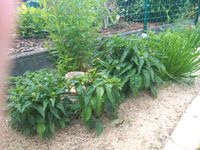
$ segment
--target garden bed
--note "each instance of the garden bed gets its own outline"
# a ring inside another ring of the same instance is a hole
[[[105,120],[105,129],[103,133],[97,138],[94,132],[89,132],[80,122],[76,122],[72,125],[64,129],[59,131],[50,141],[42,141],[37,137],[27,138],[8,127],[7,122],[2,128],[6,129],[4,135],[4,144],[7,150],[22,149],[30,150],[61,149],[68,149],[73,150],[80,149],[91,150],[95,149],[99,150],[104,149],[108,150],[112,149],[119,150],[123,149],[124,150],[138,149],[147,150],[158,149],[162,149],[167,141],[168,138],[175,127],[177,123],[188,106],[200,90],[200,79],[196,79],[195,82],[190,85],[180,85],[176,84],[166,85],[160,89],[157,99],[154,99],[145,92],[141,93],[138,98],[130,98],[120,105],[119,114],[119,118],[123,121],[117,126],[113,127],[110,122]]]

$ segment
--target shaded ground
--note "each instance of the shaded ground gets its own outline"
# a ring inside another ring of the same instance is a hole
[[[200,90],[200,79],[197,79],[193,85],[180,85],[174,84],[170,85],[166,85],[160,89],[157,100],[152,99],[147,93],[142,93],[139,97],[135,99],[131,98],[127,100],[120,106],[119,113],[119,118],[125,121],[120,125],[113,128],[109,122],[105,122],[105,128],[104,132],[100,137],[96,137],[94,133],[88,132],[82,124],[78,122],[64,129],[59,131],[50,141],[41,141],[36,137],[31,138],[27,138],[21,135],[15,131],[11,129],[5,124],[0,129],[6,129],[5,132],[4,144],[7,150],[76,150],[159,150],[163,148],[168,138],[178,122],[184,112],[193,99],[198,93]]]

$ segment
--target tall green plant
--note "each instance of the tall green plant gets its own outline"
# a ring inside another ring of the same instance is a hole
[[[70,70],[83,70],[87,69],[92,55],[95,51],[96,47],[95,43],[98,37],[97,31],[100,26],[102,20],[98,17],[102,15],[98,12],[101,11],[100,7],[102,6],[101,1],[87,0],[70,0],[72,1],[61,0],[59,1],[51,0],[48,5],[49,7],[48,11],[49,15],[48,22],[48,28],[50,35],[49,34],[50,41],[51,39],[49,49],[50,53],[55,59],[56,64],[60,72],[63,73]]]

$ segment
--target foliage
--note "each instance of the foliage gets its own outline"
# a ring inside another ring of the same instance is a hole
[[[28,7],[24,4],[18,8],[19,19],[18,17],[18,25],[19,23],[18,27],[18,31],[20,35],[20,36],[25,37],[45,37],[47,34],[46,26],[47,24],[47,14],[45,9],[44,8],[40,8]]]
[[[183,0],[148,0],[149,5],[148,10],[148,21],[159,22],[164,22],[166,21],[171,22],[178,18],[183,17],[187,14],[190,14],[193,8],[194,4],[196,4],[196,2],[195,1]],[[120,10],[120,14],[124,16],[125,17],[127,21],[143,21],[144,11],[144,0],[118,0],[118,5]]]
[[[89,63],[93,53],[96,48],[95,44],[98,37],[97,30],[101,25],[101,19],[99,19],[101,10],[101,5],[102,5],[100,1],[88,0],[76,0],[70,1],[62,0],[58,1],[52,0],[49,3],[49,8],[48,12],[49,16],[48,23],[48,30],[50,34],[49,36],[51,41],[49,48],[50,53],[54,58],[59,71],[63,73],[70,70],[86,70],[88,67],[88,61]]]
[[[89,129],[95,128],[98,135],[99,134],[103,131],[103,128],[100,119],[102,113],[106,112],[108,116],[112,118],[116,116],[116,109],[120,102],[120,80],[114,77],[111,77],[103,73],[97,73],[95,69],[88,72],[82,77],[74,78],[69,81],[72,88],[73,87],[75,86],[77,94],[81,109],[81,115],[82,121],[86,124]]]
[[[115,76],[122,81],[122,91],[126,94],[131,92],[136,96],[140,90],[147,89],[145,90],[150,90],[154,97],[156,95],[156,91],[155,86],[163,81],[159,77],[161,73],[165,73],[165,68],[163,64],[157,59],[146,49],[146,45],[143,41],[138,38],[132,37],[125,38],[121,37],[110,37],[112,38],[105,39],[102,44],[100,48],[101,52],[96,56],[96,60],[94,62],[95,66],[100,70],[105,72],[111,76]]]
[[[190,29],[182,29],[174,31],[170,30],[164,32],[157,35],[155,34],[151,34],[149,43],[148,45],[150,49],[154,50],[157,53],[161,53],[160,57],[158,57],[165,66],[168,73],[163,76],[163,78],[168,79],[177,80],[194,77],[193,74],[194,73],[200,69],[200,50],[198,49],[200,46],[200,27],[196,27],[198,28]]]
[[[54,72],[51,72],[47,70],[37,72],[33,73],[28,72],[24,75],[20,77],[13,78],[11,83],[13,84],[9,90],[8,102],[9,106],[12,127],[20,131],[26,135],[33,135],[37,133],[41,138],[50,137],[54,134],[55,130],[60,128],[64,128],[66,124],[70,123],[70,117],[72,117],[73,112],[72,107],[73,105],[71,101],[70,101],[66,92],[66,85],[64,79],[58,75]]]

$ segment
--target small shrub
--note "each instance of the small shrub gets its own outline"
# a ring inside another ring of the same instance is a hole
[[[165,66],[168,73],[169,74],[164,74],[163,79],[176,80],[184,79],[194,77],[194,73],[200,69],[200,50],[198,49],[200,46],[200,29],[198,26],[197,28],[191,29],[186,29],[174,31],[169,30],[158,35],[154,34],[151,34],[149,44],[149,48],[153,50],[154,52],[159,53],[158,57]]]
[[[103,131],[103,128],[100,119],[100,118],[104,112],[105,113],[111,118],[116,117],[116,109],[117,107],[120,103],[121,98],[120,93],[121,90],[120,85],[121,85],[119,79],[115,78],[116,77],[111,77],[103,73],[97,73],[96,70],[90,70],[90,71],[86,73],[83,77],[75,78],[69,81],[71,86],[75,86],[77,93],[77,94],[81,109],[81,116],[82,120],[86,125],[89,129],[95,128],[98,135]]]
[[[45,37],[47,34],[46,28],[47,22],[47,14],[45,9],[40,8],[28,7],[24,4],[23,3],[21,7],[19,7],[18,15],[19,13],[18,24],[18,31],[21,37]]]
[[[20,77],[13,78],[11,83],[13,84],[9,90],[8,102],[9,106],[12,127],[20,131],[26,135],[33,135],[37,133],[41,138],[50,137],[53,135],[56,129],[64,128],[68,124],[70,123],[70,118],[73,114],[72,107],[73,105],[71,101],[70,101],[66,92],[66,84],[63,78],[62,78],[54,72],[49,71],[45,70],[40,72],[30,73],[30,72]]]
[[[48,21],[48,30],[50,34],[49,36],[51,41],[49,48],[50,54],[55,58],[55,62],[59,71],[62,73],[66,73],[66,71],[82,70],[84,71],[88,69],[88,65],[93,54],[96,49],[96,41],[98,37],[97,30],[101,25],[101,20],[99,19],[100,13],[99,13],[101,5],[100,1],[86,0],[76,0],[70,1],[62,0],[58,1],[52,0],[49,2],[49,6],[48,12],[49,16]]]
[[[130,37],[126,38],[120,37],[112,37],[104,40],[100,49],[101,52],[96,56],[96,60],[94,61],[94,65],[100,70],[107,73],[111,76],[114,76],[120,79],[122,83],[122,89],[124,94],[132,93],[135,95],[137,95],[139,91],[144,89],[146,90],[150,90],[154,97],[156,95],[156,91],[155,86],[161,83],[160,74],[165,72],[165,68],[163,64],[150,53],[146,47],[146,43],[144,43],[139,39],[135,37]]]

